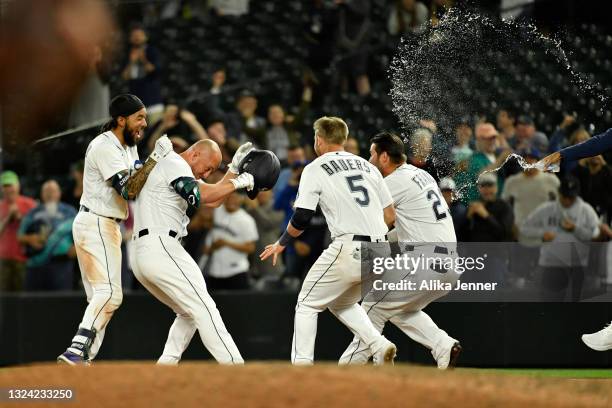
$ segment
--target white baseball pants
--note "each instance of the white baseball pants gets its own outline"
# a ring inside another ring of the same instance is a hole
[[[327,308],[358,337],[362,339],[372,353],[385,345],[387,341],[374,326],[358,303],[361,298],[361,285],[360,242],[346,241],[336,239],[330,245],[320,256],[307,274],[299,294],[295,312],[294,331],[291,356],[292,363],[302,365],[312,364],[314,359],[314,348],[317,329],[318,314]]]
[[[384,295],[378,294],[377,301],[368,301],[367,295],[361,305],[377,330],[382,333],[386,322],[390,321],[412,339],[430,349],[436,361],[447,349],[446,344],[456,341],[444,331],[438,327],[435,323],[422,309],[430,303],[446,295],[449,291],[441,290],[423,290],[421,291],[406,291],[404,301],[385,301]],[[369,346],[356,335],[353,340],[340,358],[339,364],[366,364],[372,355]],[[442,274],[428,268],[422,268],[414,274],[412,280],[417,282],[435,280],[445,283],[450,283],[453,287],[460,276],[452,270]],[[427,252],[427,255],[435,255],[431,252]]]
[[[222,364],[243,364],[244,360],[225,326],[215,303],[208,293],[202,273],[197,264],[180,244],[178,240],[167,235],[151,233],[134,240],[133,254],[130,258],[132,268],[135,276],[143,286],[159,300],[171,308],[176,314],[176,318],[170,329],[163,353],[157,363],[164,364],[177,364],[197,329],[204,345],[216,360]]]
[[[90,330],[95,329],[97,333],[89,351],[89,358],[93,359],[97,355],[103,340],[106,327],[115,311],[121,304],[123,297],[121,283],[121,247],[122,237],[120,232],[119,225],[116,221],[87,212],[79,212],[75,218],[73,225],[73,237],[83,284],[86,293],[88,304],[79,327]]]

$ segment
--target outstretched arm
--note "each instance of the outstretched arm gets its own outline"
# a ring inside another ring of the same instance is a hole
[[[281,236],[277,242],[266,246],[264,250],[260,255],[260,259],[263,261],[273,255],[272,263],[276,266],[278,255],[282,253],[286,247],[288,245],[301,235],[314,215],[316,211],[302,208],[297,208],[287,226],[286,231]]]
[[[545,170],[551,166],[556,164],[560,164],[562,159],[565,162],[569,162],[579,160],[584,158],[596,156],[608,150],[612,149],[612,127],[606,131],[591,138],[581,143],[567,147],[557,152],[551,154],[542,159],[541,162]]]

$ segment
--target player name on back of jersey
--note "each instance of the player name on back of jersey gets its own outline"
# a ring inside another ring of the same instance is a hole
[[[419,170],[411,179],[421,190],[423,190],[427,187],[433,184],[437,186],[437,184],[434,178],[427,172],[423,170]]]
[[[346,171],[350,171],[357,170],[362,171],[369,174],[371,170],[369,166],[369,163],[364,160],[355,156],[352,158],[348,157],[344,158],[340,158],[330,159],[325,162],[320,164],[321,167],[329,176]]]

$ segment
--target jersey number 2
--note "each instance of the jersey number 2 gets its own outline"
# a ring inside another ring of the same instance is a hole
[[[364,206],[368,206],[370,201],[368,190],[363,186],[356,183],[363,181],[363,175],[356,175],[354,176],[350,176],[346,177],[347,182],[352,193],[358,193],[363,197],[354,197],[354,199],[359,205]]]
[[[427,193],[427,199],[431,202],[433,199],[433,203],[432,208],[435,215],[437,221],[441,220],[447,217],[446,211],[440,211],[441,204],[441,200],[438,194],[433,190],[429,190]]]

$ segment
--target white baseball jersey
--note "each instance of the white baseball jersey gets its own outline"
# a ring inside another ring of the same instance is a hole
[[[188,204],[175,190],[171,183],[181,177],[195,177],[188,163],[178,154],[171,151],[167,156],[160,160],[150,174],[138,197],[135,201],[134,218],[134,232],[137,233],[144,228],[161,231],[170,230],[177,232],[178,237],[186,236],[189,219],[186,214]]]
[[[345,151],[325,153],[305,167],[302,174],[297,197],[294,207],[315,210],[319,204],[326,219],[332,239],[347,234],[355,234],[373,236],[384,236],[389,229],[384,221],[383,209],[393,203],[392,197],[377,168],[362,158]]]
[[[231,213],[226,210],[224,205],[214,209],[213,220],[213,228],[211,232],[207,237],[207,242],[210,244],[218,239],[222,239],[240,244],[257,241],[259,237],[255,221],[244,209],[239,209]],[[225,246],[216,250],[211,256],[209,272],[210,277],[223,278],[230,277],[243,272],[247,272],[250,266],[247,254],[229,247]]]
[[[452,218],[447,204],[435,180],[429,173],[410,164],[403,164],[384,179],[392,195],[396,211],[396,219],[395,224],[400,242],[418,242],[431,243],[436,242],[443,243],[456,242],[456,238]]]
[[[107,217],[126,219],[128,215],[128,208],[127,201],[121,197],[108,181],[116,174],[122,171],[134,169],[134,162],[139,159],[136,146],[123,146],[111,130],[99,135],[90,142],[86,152],[84,166],[83,192],[80,204],[90,209],[93,213]]]

